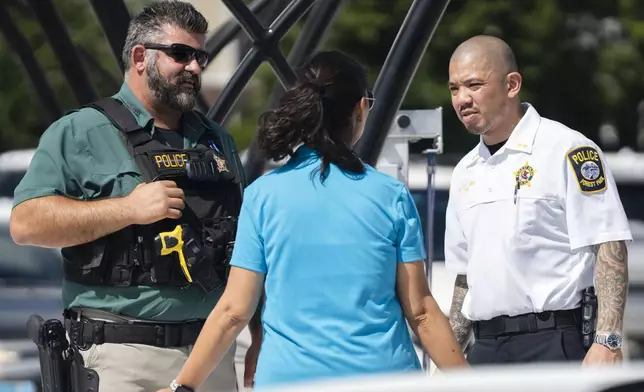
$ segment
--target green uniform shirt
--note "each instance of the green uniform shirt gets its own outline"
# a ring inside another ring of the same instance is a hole
[[[63,117],[51,125],[43,134],[28,171],[15,191],[14,206],[29,199],[46,196],[59,195],[80,200],[91,200],[128,195],[143,179],[141,172],[127,149],[119,132],[103,114],[91,108],[84,108]],[[179,321],[207,317],[221,295],[221,291],[207,294],[195,286],[188,288],[136,286],[129,287],[87,286],[64,280],[63,285],[63,302],[66,307],[82,307],[98,309],[141,319],[164,321]],[[242,166],[232,138],[215,122],[205,124],[197,114],[189,113],[182,117],[181,123],[185,148],[195,147],[202,136],[218,137],[232,169],[245,182]],[[113,96],[122,101],[133,113],[139,125],[154,132],[153,119],[134,95],[125,82],[118,93]]]

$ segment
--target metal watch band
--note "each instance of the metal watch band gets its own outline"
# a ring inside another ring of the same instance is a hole
[[[608,334],[596,334],[594,339],[594,343],[600,344],[612,350],[616,350],[622,347],[622,338],[619,334],[613,333]]]
[[[170,388],[172,392],[195,392],[193,388],[179,384],[176,379],[173,379],[170,385]]]

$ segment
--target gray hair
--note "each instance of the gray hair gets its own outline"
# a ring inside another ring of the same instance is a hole
[[[147,6],[137,15],[132,19],[129,25],[126,39],[122,53],[122,59],[126,72],[131,68],[131,57],[134,46],[146,43],[154,43],[163,32],[164,26],[169,25],[175,26],[191,33],[198,34],[206,34],[208,30],[208,23],[204,16],[194,8],[192,4],[182,1],[172,0],[156,1]]]

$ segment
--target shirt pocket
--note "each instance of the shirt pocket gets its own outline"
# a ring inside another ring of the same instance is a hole
[[[555,234],[560,228],[560,216],[562,211],[559,207],[559,202],[555,197],[546,195],[518,195],[514,204],[514,223],[512,233],[512,243],[518,247],[531,247],[537,245],[538,240],[546,235]]]
[[[127,195],[133,191],[136,186],[142,182],[142,177],[133,160],[123,160],[116,170],[110,171],[104,170],[104,173],[95,173],[91,176],[91,180],[84,186],[89,199],[97,199],[109,197],[117,197]]]

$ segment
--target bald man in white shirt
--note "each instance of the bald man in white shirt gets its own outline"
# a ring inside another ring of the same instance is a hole
[[[453,53],[449,66],[449,86],[455,111],[467,130],[481,137],[480,143],[459,162],[452,175],[446,221],[445,249],[446,267],[457,274],[450,316],[452,328],[462,345],[467,344],[473,329],[475,342],[468,353],[468,363],[473,364],[560,361],[578,361],[588,365],[621,362],[622,325],[628,282],[626,241],[632,241],[632,237],[613,177],[598,146],[583,135],[557,122],[541,117],[534,107],[518,98],[522,82],[511,48],[502,40],[488,36],[476,36],[462,43]],[[585,290],[594,288],[598,301],[596,333],[590,350],[582,344],[582,296]]]

